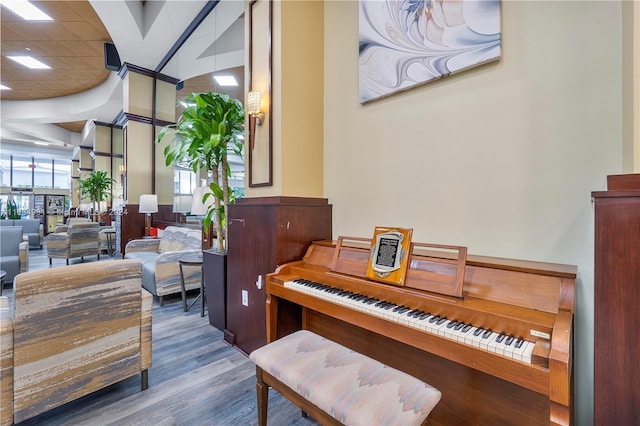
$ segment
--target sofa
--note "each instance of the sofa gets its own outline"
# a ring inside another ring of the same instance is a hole
[[[99,226],[98,222],[83,221],[79,222],[73,222],[68,225],[65,232],[58,232],[47,235],[47,255],[51,266],[53,258],[57,258],[66,259],[66,264],[69,265],[69,259],[79,257],[83,260],[84,256],[97,255],[98,261],[100,258]]]
[[[23,235],[28,237],[29,245],[30,249],[41,249],[43,245],[44,233],[44,228],[39,219],[16,219],[14,220],[9,219],[5,220],[0,220],[0,226],[22,226]]]
[[[135,239],[126,243],[124,258],[141,260],[143,267],[142,287],[158,298],[161,306],[164,302],[164,296],[181,292],[181,275],[179,261],[184,255],[201,253],[202,247],[202,241],[201,230],[192,228],[172,226],[167,226],[158,238]],[[183,266],[185,290],[199,289],[201,280],[201,268],[196,266]]]
[[[80,264],[22,273],[16,277],[12,304],[7,297],[0,297],[0,416],[0,426],[18,423],[140,373],[142,390],[148,388],[148,370],[151,366],[152,336],[152,296],[141,288],[142,266],[138,260],[112,260],[87,264]]]
[[[28,270],[29,252],[29,244],[23,236],[22,228],[19,226],[2,226],[0,229],[0,268],[7,273],[2,280],[3,283],[12,283],[15,276]],[[0,295],[3,293],[0,288]]]

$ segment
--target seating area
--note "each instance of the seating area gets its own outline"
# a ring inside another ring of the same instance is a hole
[[[179,260],[185,255],[201,253],[202,247],[202,238],[200,229],[172,226],[168,226],[162,233],[159,238],[137,239],[131,240],[126,245],[124,259],[139,259],[143,264],[143,273],[142,286],[153,295],[158,297],[161,305],[163,305],[165,296],[181,292],[181,276]],[[201,281],[201,268],[197,266],[183,266],[185,290],[199,289]]]
[[[29,248],[34,249],[41,249],[43,246],[44,232],[44,228],[39,219],[4,219],[0,221],[0,227],[11,226],[18,226],[22,227],[22,231],[24,236],[28,237]]]
[[[117,382],[141,374],[141,389],[148,387],[148,370],[151,365],[151,328],[152,296],[141,288],[142,266],[138,260],[119,260],[59,267],[22,273],[16,277],[12,302],[6,297],[0,297],[0,341],[2,348],[0,360],[0,426],[18,423]]]

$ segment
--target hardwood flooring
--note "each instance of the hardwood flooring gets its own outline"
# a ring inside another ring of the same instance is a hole
[[[245,355],[224,343],[222,332],[211,326],[206,315],[201,318],[197,303],[187,312],[183,312],[180,296],[165,298],[165,305],[160,307],[158,301],[154,301],[152,325],[152,366],[149,371],[149,389],[140,392],[140,376],[134,377],[123,381],[21,423],[19,425],[152,425],[156,426],[175,425],[257,425],[257,415],[255,385],[255,366]],[[303,418],[299,409],[275,391],[270,391],[268,425],[318,425],[310,418]],[[49,269],[46,247],[41,250],[31,250],[29,270]],[[53,259],[53,267],[64,266],[65,260]],[[14,291],[6,286],[3,294],[12,298]],[[85,257],[84,262],[96,262],[96,256]],[[106,255],[100,255],[100,261],[113,259]],[[80,263],[80,259],[71,259],[70,264]]]

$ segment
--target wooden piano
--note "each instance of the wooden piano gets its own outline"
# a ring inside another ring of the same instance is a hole
[[[466,255],[466,247],[412,243],[406,278],[401,286],[383,283],[366,278],[370,241],[362,238],[340,237],[337,242],[323,241],[313,243],[302,260],[285,264],[266,277],[267,337],[268,343],[301,328],[307,329],[421,379],[442,391],[442,400],[430,415],[430,424],[467,425],[475,424],[498,425],[573,424],[573,378],[572,335],[573,329],[575,266]]]

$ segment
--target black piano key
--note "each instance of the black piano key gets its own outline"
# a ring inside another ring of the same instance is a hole
[[[444,322],[448,320],[446,317],[441,317],[436,323],[436,325],[440,325],[444,323]]]
[[[458,330],[462,329],[465,325],[465,323],[461,321],[462,322],[458,322],[454,328],[454,330],[458,331]]]
[[[433,317],[429,320],[430,323],[434,323],[440,320],[442,318],[438,315],[437,315]]]
[[[453,320],[452,320],[447,324],[447,328],[454,328],[458,323],[457,321]]]
[[[514,336],[513,335],[509,335],[505,341],[505,345],[510,346],[514,339]]]
[[[462,328],[461,332],[464,333],[468,332],[474,326],[470,323],[468,323]]]
[[[496,340],[499,344],[500,343],[503,341],[506,336],[504,332],[500,333],[496,338]]]
[[[524,339],[521,337],[520,336],[515,345],[516,348],[520,348],[523,344],[524,343]]]
[[[492,331],[489,327],[489,329],[486,329],[483,334],[482,337],[484,339],[488,338],[492,333]]]
[[[484,332],[484,328],[480,327],[479,327],[474,331],[473,335],[477,337],[478,336]]]

